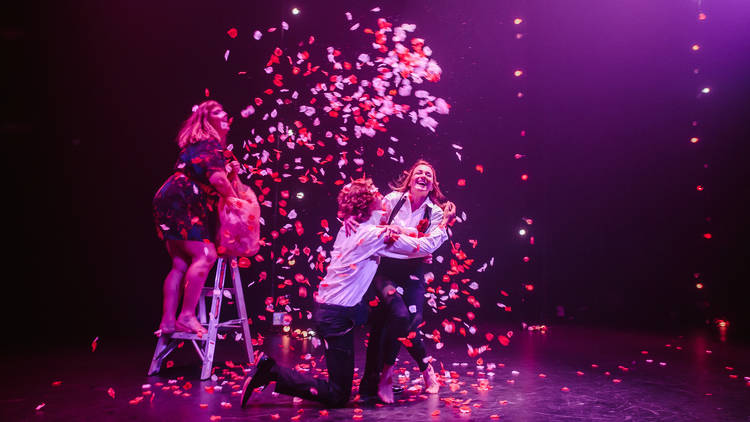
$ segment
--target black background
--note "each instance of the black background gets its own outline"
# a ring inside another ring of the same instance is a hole
[[[26,342],[61,340],[79,342],[98,336],[140,336],[156,328],[160,316],[161,282],[169,267],[168,255],[154,233],[150,204],[154,192],[169,174],[177,152],[173,139],[192,106],[203,100],[205,88],[235,116],[268,84],[261,69],[271,50],[315,34],[322,47],[329,43],[366,51],[348,31],[345,10],[363,18],[377,4],[391,21],[415,23],[443,69],[443,78],[430,92],[448,99],[452,115],[441,117],[437,135],[406,122],[396,122],[388,135],[400,137],[399,150],[407,164],[422,156],[434,161],[445,192],[470,219],[455,229],[457,237],[478,239],[477,262],[496,257],[495,269],[479,276],[483,318],[546,323],[569,321],[618,327],[681,328],[706,325],[714,318],[729,319],[732,331],[747,336],[750,322],[745,304],[748,275],[747,173],[750,52],[750,6],[738,0],[706,5],[707,21],[699,23],[693,2],[639,1],[622,3],[587,1],[543,2],[382,2],[378,3],[322,2],[93,2],[34,4],[3,14],[4,99],[1,129],[10,184],[5,202],[12,213],[8,218],[5,309],[7,325]],[[312,222],[327,217],[335,230],[333,197],[335,188],[311,190],[298,206]],[[510,316],[494,311],[499,289],[520,293],[524,278],[533,278],[537,289]],[[374,146],[365,148],[366,170],[381,187],[405,166],[372,157]],[[255,43],[251,31],[277,25],[282,18],[293,26],[285,41],[276,32]],[[516,234],[523,217],[533,217],[536,244],[532,250]],[[250,315],[262,314],[261,298],[274,293],[268,282],[249,295]],[[245,68],[252,74],[240,83],[222,57],[225,49],[232,49],[231,64]],[[253,121],[235,126],[228,140],[239,147]],[[515,40],[513,17],[524,16],[524,40]],[[451,145],[462,144],[463,161],[458,163]],[[699,271],[706,288],[696,291],[694,273]],[[713,88],[711,95],[695,98],[705,83]],[[225,31],[237,26],[239,38],[231,41]],[[689,52],[692,42],[702,43],[700,54]],[[514,79],[511,71],[525,68],[524,78]],[[555,316],[558,304],[566,309],[565,319]],[[303,9],[298,17],[288,13],[293,5]],[[472,170],[475,164],[485,165],[483,176]],[[532,265],[518,264],[528,251]],[[694,134],[702,138],[698,145],[687,142]],[[527,94],[521,101],[514,97],[519,88]],[[466,188],[455,185],[459,178],[468,179]],[[520,174],[528,172],[531,180],[521,183]],[[527,159],[514,160],[515,153],[529,154]]]

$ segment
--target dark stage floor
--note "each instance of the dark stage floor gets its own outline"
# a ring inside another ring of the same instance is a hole
[[[28,420],[151,420],[155,421],[220,420],[347,420],[356,419],[387,420],[490,420],[546,421],[550,420],[611,421],[635,420],[684,421],[750,420],[750,355],[748,348],[720,341],[705,331],[681,337],[569,327],[552,327],[547,333],[518,331],[507,348],[494,341],[492,348],[481,355],[481,365],[467,354],[467,346],[456,337],[446,339],[446,347],[431,352],[448,374],[438,395],[421,395],[418,372],[404,351],[398,366],[405,372],[401,379],[409,388],[394,405],[367,405],[355,402],[347,408],[326,410],[316,404],[266,392],[254,399],[250,409],[239,408],[239,389],[245,374],[229,360],[240,364],[241,350],[234,341],[220,342],[217,348],[218,381],[199,382],[197,357],[188,343],[173,357],[174,365],[158,377],[145,377],[155,340],[116,345],[102,337],[94,353],[86,343],[79,350],[41,351],[39,356],[7,356],[1,364],[5,377],[1,403],[3,421]],[[260,348],[286,363],[306,362],[303,356],[312,352],[312,359],[320,363],[321,349],[311,351],[309,342],[272,334]],[[358,348],[358,369],[363,367],[364,351]]]

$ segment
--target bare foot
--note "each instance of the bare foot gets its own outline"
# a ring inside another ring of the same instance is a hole
[[[382,402],[390,404],[394,402],[394,397],[392,387],[393,383],[392,381],[393,369],[393,365],[385,365],[379,381],[378,388],[378,396]]]
[[[180,314],[175,324],[176,331],[179,331],[197,334],[200,338],[208,332],[200,323],[194,315],[186,315]]]
[[[431,365],[429,363],[427,369],[422,373],[425,384],[425,392],[429,394],[434,394],[438,392],[440,385],[438,381],[435,373]]]
[[[168,319],[162,318],[162,320],[159,327],[159,330],[162,335],[169,335],[175,332],[175,321],[172,317],[172,319]]]

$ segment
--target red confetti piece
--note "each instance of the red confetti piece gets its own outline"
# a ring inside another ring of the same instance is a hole
[[[115,397],[115,391],[114,389],[110,387],[107,391],[107,393],[113,400]]]
[[[457,183],[457,185],[461,187],[466,186],[466,180],[464,179],[459,179]]]
[[[238,30],[236,28],[232,28],[228,30],[227,33],[232,39],[236,38],[238,34]]]

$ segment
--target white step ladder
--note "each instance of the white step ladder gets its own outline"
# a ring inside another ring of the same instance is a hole
[[[176,331],[170,335],[160,335],[148,373],[149,377],[160,371],[162,362],[182,341],[188,340],[192,341],[196,351],[203,363],[201,374],[201,380],[209,379],[211,374],[218,329],[237,328],[242,328],[243,339],[249,362],[254,364],[253,351],[242,286],[236,258],[231,258],[232,287],[225,287],[227,264],[227,258],[219,257],[216,264],[215,283],[213,288],[205,287],[202,290],[198,308],[198,318],[202,325],[207,328],[208,332],[200,338],[197,334]],[[225,291],[230,292],[234,298],[239,318],[221,322],[219,318],[221,306]],[[206,297],[212,297],[210,311],[207,318],[206,307]],[[202,345],[197,344],[202,341]]]

